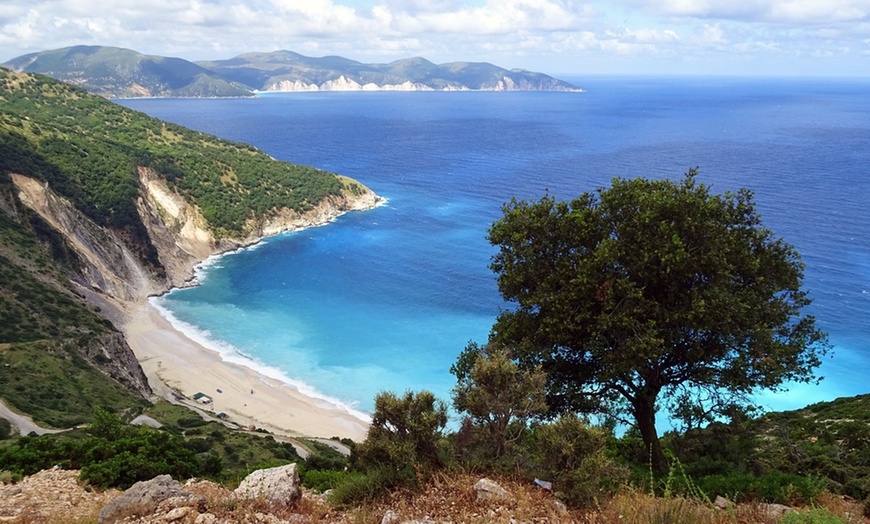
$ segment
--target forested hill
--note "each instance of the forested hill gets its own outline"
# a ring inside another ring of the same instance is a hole
[[[384,64],[368,64],[337,56],[309,57],[285,50],[263,53],[248,53],[227,59],[194,63],[184,59],[147,55],[128,49],[104,46],[74,46],[32,53],[15,58],[2,65],[15,71],[44,74],[107,97],[224,97],[254,96],[254,91],[347,91],[354,90],[449,91],[472,90],[501,91],[582,91],[577,86],[541,73],[517,69],[509,70],[489,63],[473,62],[458,62],[435,64],[421,57],[403,59]]]
[[[147,381],[121,333],[114,327],[124,303],[161,292],[189,278],[194,264],[213,253],[253,242],[266,234],[322,222],[348,209],[370,207],[377,198],[356,181],[320,170],[278,161],[251,146],[227,141],[154,119],[50,78],[0,69],[0,398],[18,411],[31,414],[42,424],[66,427],[87,420],[94,404],[119,410],[150,394]]]
[[[82,45],[33,53],[15,58],[3,65],[15,71],[42,74],[81,87],[101,96],[125,98],[140,97],[239,97],[254,96],[250,88],[231,81],[192,62],[179,58],[146,55],[133,50],[106,46],[86,46]]]
[[[246,53],[230,59],[198,62],[199,65],[230,80],[263,91],[360,90],[424,90],[447,91],[477,90],[488,91],[556,91],[571,92],[582,91],[578,87],[545,74],[518,69],[508,70],[492,64],[477,62],[457,62],[436,64],[420,57],[401,59],[386,64],[364,63],[337,56],[309,57],[290,51],[283,50],[267,53]]]

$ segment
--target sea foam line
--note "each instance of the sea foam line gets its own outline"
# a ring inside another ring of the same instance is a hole
[[[207,349],[216,352],[224,362],[244,367],[261,375],[278,381],[296,389],[299,393],[311,399],[324,402],[333,407],[344,410],[367,424],[371,422],[371,415],[357,409],[350,404],[324,394],[308,384],[290,377],[281,369],[263,363],[249,356],[228,342],[213,338],[210,332],[177,318],[170,309],[162,305],[161,301],[164,296],[181,289],[199,286],[205,280],[210,269],[219,267],[220,261],[225,257],[235,255],[243,252],[256,250],[275,236],[294,234],[309,228],[307,227],[295,228],[271,237],[265,237],[253,243],[210,256],[194,266],[193,275],[184,286],[172,288],[162,295],[149,297],[149,302],[178,332]],[[383,207],[389,205],[389,198],[379,195],[374,208]],[[345,211],[336,215],[326,222],[308,227],[320,227],[334,222],[349,211]]]
[[[246,368],[262,376],[276,380],[285,385],[294,388],[301,394],[310,399],[327,403],[331,407],[344,410],[353,416],[366,423],[371,423],[371,415],[357,409],[350,404],[324,394],[304,382],[290,377],[283,370],[263,363],[245,354],[235,346],[225,341],[213,338],[210,332],[177,318],[169,309],[163,306],[161,297],[149,297],[149,304],[172,325],[174,329],[197,344],[218,354],[222,361]]]

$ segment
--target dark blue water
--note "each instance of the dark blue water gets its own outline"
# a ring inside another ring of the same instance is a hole
[[[700,166],[701,180],[719,191],[753,188],[765,225],[797,247],[806,265],[805,287],[814,299],[811,309],[837,350],[818,372],[826,377],[819,387],[798,386],[786,394],[761,396],[771,409],[796,408],[811,402],[867,392],[870,363],[870,231],[870,83],[850,81],[598,78],[576,80],[586,93],[308,93],[267,95],[256,99],[210,100],[127,100],[124,105],[167,120],[233,140],[251,143],[277,158],[331,170],[358,179],[389,200],[388,206],[348,215],[327,226],[272,238],[253,249],[219,258],[203,273],[203,286],[171,293],[159,301],[173,316],[229,353],[238,351],[325,395],[368,411],[378,390],[431,389],[446,400],[454,381],[447,369],[469,340],[483,342],[502,303],[487,263],[494,250],[485,239],[488,226],[500,215],[500,206],[512,197],[537,199],[547,191],[562,200],[610,183],[612,177],[680,177],[689,167]]]

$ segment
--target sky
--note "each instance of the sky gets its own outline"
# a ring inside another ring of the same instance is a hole
[[[76,45],[103,45],[129,48],[146,54],[179,57],[191,60],[225,59],[250,51],[288,50],[314,57],[337,55],[363,62],[380,63],[417,56],[439,63],[459,61],[488,62],[510,69],[519,68],[555,75],[578,77],[585,75],[725,75],[748,76],[870,76],[870,0],[612,0],[608,1],[530,0],[3,0],[0,4],[0,63],[27,53]]]

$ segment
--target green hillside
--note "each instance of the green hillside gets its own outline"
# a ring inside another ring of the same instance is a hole
[[[195,63],[179,58],[145,55],[129,49],[104,46],[75,46],[22,55],[1,65],[16,71],[43,74],[109,98],[150,96],[157,97],[227,97],[254,96],[253,90],[273,90],[282,82],[297,83],[330,90],[329,83],[343,79],[363,85],[392,86],[410,83],[420,88],[438,90],[515,90],[538,91],[580,91],[576,86],[541,73],[516,69],[510,70],[487,63],[457,62],[437,65],[421,57],[402,59],[386,64],[364,63],[338,56],[310,57],[284,50],[264,53],[254,52],[223,60],[205,61]]]
[[[227,80],[189,61],[177,58],[145,55],[128,49],[103,46],[75,46],[24,55],[7,62],[5,66],[15,71],[44,74],[65,82],[82,87],[94,93],[109,97],[136,97],[149,96],[172,97],[229,97],[252,96],[252,92],[246,87]]]

